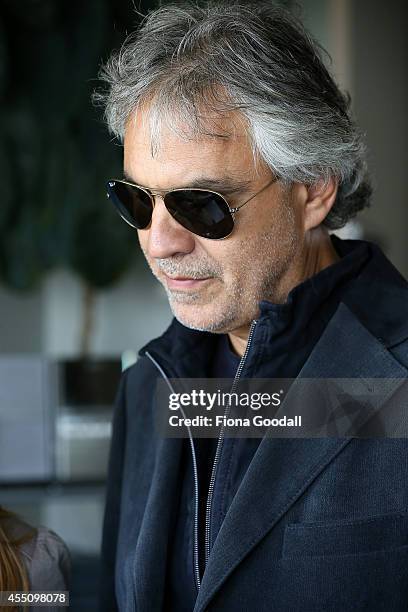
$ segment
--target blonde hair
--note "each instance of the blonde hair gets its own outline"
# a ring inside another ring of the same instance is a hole
[[[35,528],[31,528],[21,537],[13,540],[9,537],[5,523],[6,519],[11,519],[15,517],[13,513],[6,510],[0,506],[0,591],[30,591],[30,586],[27,571],[20,554],[19,547],[25,542],[31,539],[35,536],[36,532]],[[6,609],[10,612],[15,611],[17,612],[18,608],[8,608]]]

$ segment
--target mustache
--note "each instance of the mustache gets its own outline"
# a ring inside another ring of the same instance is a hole
[[[188,262],[183,259],[171,258],[167,258],[165,259],[156,259],[155,261],[159,270],[170,276],[181,276],[196,279],[201,279],[211,277],[216,277],[220,278],[222,274],[221,268],[214,262],[196,260],[193,262]]]

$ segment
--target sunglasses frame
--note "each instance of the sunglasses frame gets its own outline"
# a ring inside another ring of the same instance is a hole
[[[177,188],[165,191],[159,191],[155,192],[137,184],[121,179],[110,179],[108,182],[108,187],[113,188],[116,182],[117,183],[125,184],[139,189],[148,195],[152,203],[152,214],[155,204],[154,198],[157,197],[161,198],[168,212],[176,222],[180,224],[185,229],[196,235],[209,240],[223,240],[229,237],[234,230],[235,224],[235,214],[245,205],[277,181],[279,180],[279,176],[274,176],[273,179],[239,206],[231,207],[224,196],[220,193],[210,189],[198,188]],[[227,235],[220,238],[208,238],[192,232],[186,228],[176,219],[173,216],[167,208],[165,201],[166,195],[182,191],[193,191],[204,192],[217,195],[222,198],[226,205],[231,216],[233,224],[232,230]],[[125,218],[114,202],[114,205],[123,220],[131,227],[140,231],[142,231],[150,226],[151,222],[143,229],[138,228]],[[106,196],[111,199],[108,191]]]

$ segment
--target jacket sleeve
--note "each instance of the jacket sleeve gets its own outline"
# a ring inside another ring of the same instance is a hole
[[[121,508],[121,501],[126,435],[126,385],[127,371],[122,376],[116,399],[112,424],[112,434],[109,461],[105,510],[103,527],[100,574],[100,586],[99,590],[100,598],[98,611],[103,612],[118,612],[118,606],[115,591],[115,576],[116,554]]]

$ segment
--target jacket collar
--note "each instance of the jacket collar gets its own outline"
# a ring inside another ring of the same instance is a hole
[[[226,516],[214,544],[203,579],[194,612],[203,612],[212,598],[234,569],[286,513],[312,482],[353,438],[289,439],[265,438],[261,442]],[[402,383],[408,372],[358,319],[348,307],[342,303],[299,374],[299,378],[323,377],[328,378],[346,377],[361,378],[394,378],[393,385],[382,398],[377,398],[372,410],[379,410],[384,402]]]

